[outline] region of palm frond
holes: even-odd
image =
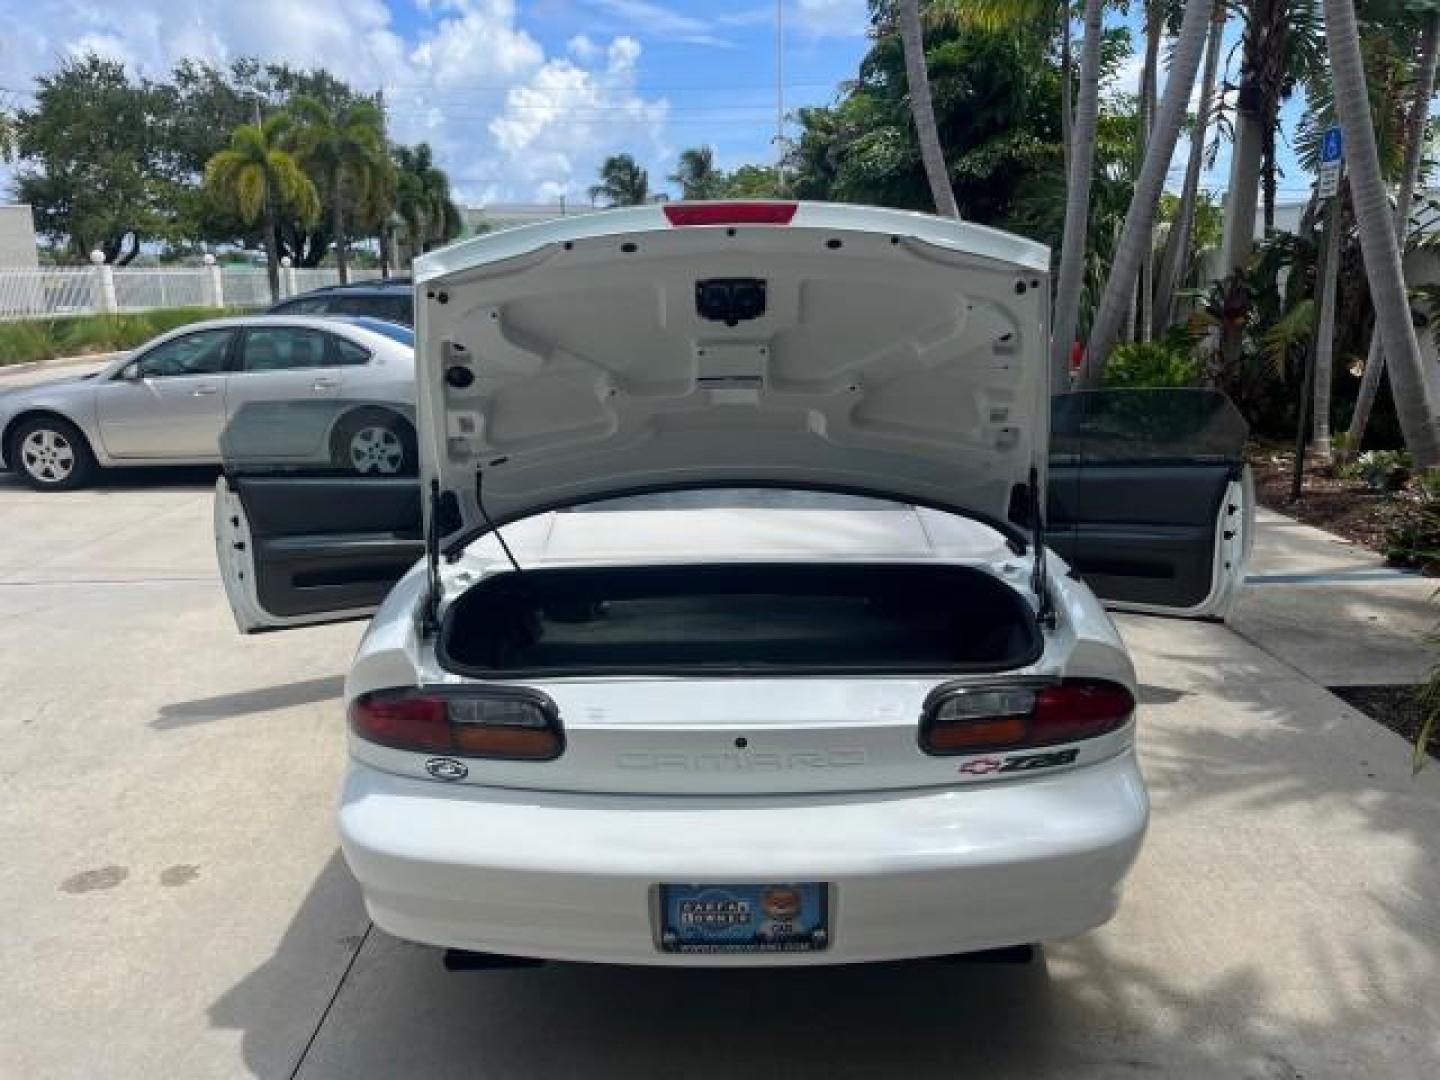
[[[1308,346],[1312,332],[1315,314],[1314,299],[1308,297],[1297,302],[1264,333],[1261,342],[1262,356],[1271,367],[1275,377],[1279,377],[1285,362],[1292,349]]]

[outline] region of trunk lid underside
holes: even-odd
[[[911,214],[802,205],[790,225],[672,228],[657,208],[594,215],[474,241],[422,263],[418,368],[424,472],[459,499],[460,520],[449,536],[477,534],[539,511],[632,491],[744,484],[855,491],[1008,521],[1033,467],[1043,474],[1048,386],[1045,358],[1046,254],[1043,248],[971,226]]]

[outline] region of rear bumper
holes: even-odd
[[[947,789],[818,796],[631,796],[551,793],[451,785],[403,777],[351,762],[339,811],[340,842],[376,925],[397,937],[438,946],[543,958],[604,963],[731,966],[862,962],[940,955],[1071,936],[1106,922],[1116,909],[1120,884],[1138,852],[1148,817],[1148,801],[1132,750],[1112,760],[1039,779]],[[777,955],[683,956],[662,953],[655,945],[650,893],[657,882],[782,882],[804,880],[832,882],[831,946],[823,952]]]

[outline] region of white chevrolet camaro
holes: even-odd
[[[482,962],[475,954],[634,964],[729,965],[842,963],[966,953],[1077,935],[1110,919],[1147,827],[1148,801],[1135,755],[1137,687],[1129,656],[1099,598],[1139,611],[1223,618],[1242,581],[1251,504],[1234,407],[1207,390],[1068,395],[1052,410],[1047,355],[1048,251],[1022,238],[922,215],[835,204],[675,203],[569,218],[466,241],[416,262],[419,480],[290,467],[242,449],[277,419],[263,402],[232,418],[216,505],[217,548],[230,601],[246,632],[373,615],[346,684],[351,759],[337,816],[342,848],[378,928]]]

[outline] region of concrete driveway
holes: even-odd
[[[1241,622],[1253,641],[1219,625],[1123,618],[1144,681],[1143,753],[1155,803],[1154,825],[1118,919],[1099,932],[1047,947],[1045,962],[1021,968],[932,963],[792,972],[681,972],[563,967],[447,977],[434,954],[371,930],[335,844],[330,815],[344,756],[338,697],[358,625],[241,638],[233,629],[213,568],[206,472],[114,481],[98,491],[41,497],[0,474],[0,769],[4,787],[0,861],[0,1077],[827,1077],[1240,1077],[1261,1080],[1432,1075],[1440,1045],[1440,768],[1410,779],[1408,747],[1263,648],[1270,584],[1256,584]],[[1358,658],[1374,652],[1364,619],[1320,596],[1296,623]],[[1286,554],[1293,572],[1323,569],[1324,548]],[[1267,524],[1260,556],[1281,559],[1283,520]]]

